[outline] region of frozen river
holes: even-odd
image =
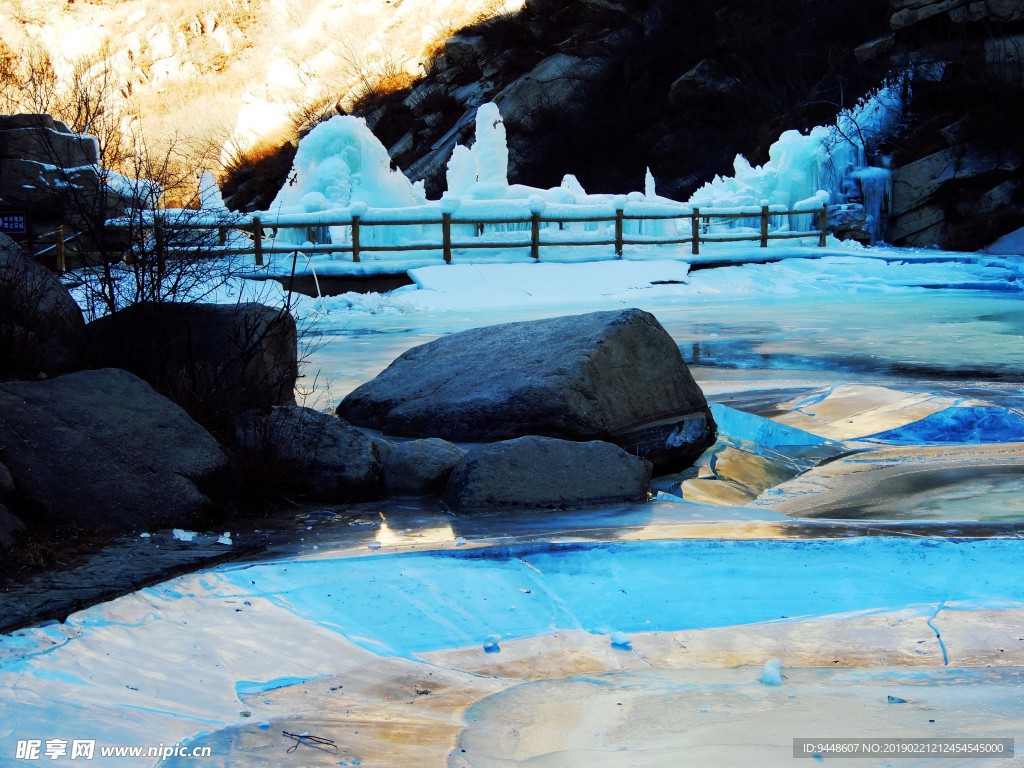
[[[676,339],[724,428],[706,472],[667,479],[657,502],[623,508],[459,518],[435,504],[383,504],[309,512],[299,541],[261,558],[192,574],[75,614],[68,621],[0,637],[0,766],[37,764],[16,756],[19,740],[94,740],[99,745],[210,747],[209,757],[114,757],[101,765],[364,766],[791,765],[796,738],[1024,738],[1024,580],[1020,576],[1024,487],[1024,312],[1015,265],[903,264],[838,256],[834,262],[681,271],[671,264],[637,282],[605,282],[593,290],[554,281],[583,273],[476,275],[424,279],[418,289],[377,297],[338,297],[305,303],[319,345],[307,369],[310,401],[327,408],[406,349],[442,334],[491,323],[627,306],[651,310]],[[850,765],[1009,765],[1011,760],[874,757]],[[46,763],[77,765],[69,754]],[[780,677],[764,665],[780,660]]]

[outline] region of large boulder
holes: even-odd
[[[76,134],[70,130],[66,124],[44,114],[22,114],[0,117],[0,158],[21,158],[69,169],[97,165],[99,161],[99,148],[95,137]]]
[[[41,382],[13,382],[0,385],[0,458],[15,478],[17,510],[24,522],[73,523],[84,527],[125,532],[160,526],[197,524],[211,503],[201,488],[218,481],[229,460],[215,440],[179,407],[157,393],[148,384],[125,370],[107,369],[74,373]]]
[[[12,378],[35,378],[63,373],[74,368],[85,325],[81,310],[54,273],[30,259],[22,248],[0,232],[0,380]]]
[[[97,367],[117,367],[132,371],[183,407],[204,424],[218,430],[233,422],[235,415],[253,407],[294,404],[294,387],[297,376],[297,334],[294,320],[288,312],[256,303],[229,305],[169,302],[135,305],[87,324],[91,364]]]
[[[20,532],[24,531],[24,524],[3,505],[5,504],[0,503],[0,550],[11,547],[15,542],[15,535]]]
[[[106,172],[100,168],[99,146],[95,137],[76,134],[63,123],[45,114],[0,115],[0,197],[9,203],[31,207],[35,219],[68,220],[79,226],[84,222],[121,215],[125,209],[125,201],[112,184],[107,184]]]
[[[376,378],[356,389],[338,405],[338,414],[354,424],[382,430],[386,434],[414,437],[438,437],[457,442],[485,442],[535,435],[581,441],[606,440],[653,462],[659,468],[683,468],[715,440],[715,426],[705,398],[686,366],[675,342],[652,315],[637,308],[499,325],[456,333],[406,351]]]
[[[309,500],[332,503],[372,500],[381,497],[382,469],[382,447],[374,440],[336,417],[303,407],[273,407],[247,411],[238,417],[235,433],[236,450],[243,468],[254,481],[261,483],[267,492],[295,495]]]
[[[525,508],[558,508],[588,506],[610,503],[646,501],[652,468],[650,463],[626,452],[615,445],[599,441],[582,443],[542,437],[529,436],[472,448],[451,473],[443,498],[455,511],[494,510]]]
[[[463,449],[439,438],[429,438],[421,440],[412,440],[398,444],[389,452],[384,462],[384,483],[386,495],[390,497],[434,497],[442,494],[452,470],[466,453]]]

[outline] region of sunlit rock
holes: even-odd
[[[575,440],[607,440],[653,462],[657,466],[683,468],[714,440],[715,427],[706,400],[683,361],[676,344],[653,316],[636,308],[477,328],[444,337],[406,351],[376,378],[355,390],[338,405],[338,414],[357,425],[380,429],[387,434],[476,442],[535,435]]]

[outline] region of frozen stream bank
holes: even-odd
[[[213,748],[207,763],[216,766],[430,765],[506,765],[537,758],[542,765],[575,765],[600,754],[632,750],[630,765],[658,765],[699,756],[703,764],[725,764],[754,757],[774,765],[791,759],[791,738],[822,736],[1024,736],[1017,666],[1024,662],[1024,645],[1017,630],[1024,615],[1024,587],[1016,574],[1024,545],[1021,539],[961,540],[877,537],[823,541],[650,541],[561,546],[546,544],[425,553],[287,559],[215,568],[78,613],[69,622],[3,637],[0,675],[7,700],[0,752],[11,755],[19,738],[93,738],[104,744],[180,742]],[[294,744],[282,731],[329,737],[337,750]],[[761,666],[774,657],[783,662],[782,686],[760,683]],[[169,759],[165,765],[194,764],[190,759]],[[155,765],[160,761],[139,759],[126,765]]]
[[[827,454],[836,478],[861,480],[858,510],[889,497],[889,507],[841,524],[768,505],[711,505],[665,500],[628,508],[465,518],[398,505],[323,511],[302,521],[299,542],[261,560],[198,572],[73,615],[68,621],[0,637],[0,765],[33,765],[15,757],[19,740],[95,739],[98,745],[208,745],[207,759],[120,757],[115,765],[317,766],[681,765],[791,765],[794,737],[943,736],[1023,738],[1024,596],[1020,515],[999,516],[979,501],[995,495],[975,467],[999,463],[999,490],[1008,499],[1019,493],[1022,442],[1010,435],[1024,396],[1024,314],[1012,267],[955,263],[902,264],[844,258],[690,272],[676,262],[627,281],[590,281],[587,269],[555,292],[538,283],[478,271],[471,290],[425,276],[414,290],[379,296],[344,296],[301,304],[324,343],[314,360],[331,387],[314,391],[327,407],[414,344],[453,330],[507,320],[625,306],[647,308],[672,332],[711,401],[772,422],[734,416],[715,469],[736,468],[736,482],[777,481],[779,465],[803,472],[786,482],[814,479],[806,464]],[[877,451],[882,473],[925,465],[967,473],[943,493],[941,506],[918,492],[916,506],[893,500],[886,482],[871,488],[856,458]],[[1004,416],[983,442],[973,442],[949,409],[994,409]],[[763,664],[780,659],[782,686],[761,683]],[[801,433],[815,436],[810,454],[782,438]],[[860,764],[909,766],[941,762],[879,759]],[[282,732],[313,734],[332,744],[299,743]],[[947,765],[993,765],[999,762],[955,759]],[[50,764],[78,764],[65,755]]]

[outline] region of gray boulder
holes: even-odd
[[[294,320],[289,313],[256,303],[236,305],[176,303],[138,304],[87,324],[90,361],[95,367],[117,367],[132,371],[179,404],[204,424],[219,429],[233,422],[234,416],[250,408],[293,404],[297,372],[297,334]]]
[[[505,123],[527,133],[535,131],[538,127],[538,121],[545,110],[537,108],[543,105],[556,105],[559,109],[570,113],[581,109],[586,103],[587,99],[607,77],[612,67],[610,59],[598,56],[582,58],[563,53],[557,53],[542,60],[529,72],[511,83],[495,96],[494,101],[500,107]]]
[[[553,507],[557,508],[587,506],[609,503],[646,501],[652,468],[649,462],[631,455],[614,445],[599,441],[582,443],[542,437],[529,436],[472,448],[452,471],[443,498],[456,511],[491,510]]]
[[[0,504],[0,550],[10,547],[15,541],[14,537],[16,533],[24,530],[24,524],[2,504]]]
[[[0,232],[0,378],[36,378],[40,375],[51,376],[73,369],[85,326],[81,310],[54,273],[30,259],[21,247]]]
[[[653,462],[659,468],[684,468],[714,441],[716,429],[703,394],[689,372],[674,341],[653,316],[637,308],[499,325],[453,334],[408,350],[373,380],[356,389],[338,405],[338,414],[356,425],[380,429],[386,434],[413,437],[438,437],[457,442],[487,442],[534,434],[580,441],[606,440]]]
[[[301,496],[309,500],[334,503],[380,499],[382,479],[382,448],[376,441],[336,417],[303,407],[272,407],[247,411],[238,418],[235,431],[236,450],[242,465],[257,482],[272,483],[274,491]]]
[[[97,140],[93,137],[73,133],[67,125],[44,114],[24,114],[9,116],[0,116],[0,157],[11,158],[22,158],[65,168],[75,168],[99,164],[99,152]]]
[[[0,501],[7,500],[14,496],[15,486],[13,476],[5,464],[0,463]]]
[[[437,437],[399,443],[388,454],[384,463],[384,483],[386,495],[390,497],[410,497],[441,496],[451,472],[465,454],[465,450]]]
[[[76,134],[63,123],[45,114],[23,114],[10,116],[0,116],[0,197],[9,203],[31,206],[34,218],[71,221],[77,227],[84,222],[121,215],[125,209],[125,201],[113,186],[106,183],[106,173],[100,168],[98,143],[94,137]]]
[[[738,97],[742,95],[743,87],[741,82],[727,74],[718,62],[711,58],[705,58],[671,84],[669,92],[670,102],[679,109],[697,100],[701,100]]]
[[[0,457],[14,476],[20,508],[32,514],[21,518],[27,522],[37,519],[124,532],[160,526],[197,524],[211,503],[201,489],[218,481],[229,460],[213,438],[176,405],[155,392],[148,384],[125,370],[107,369],[74,373],[41,382],[15,382],[0,385]]]

